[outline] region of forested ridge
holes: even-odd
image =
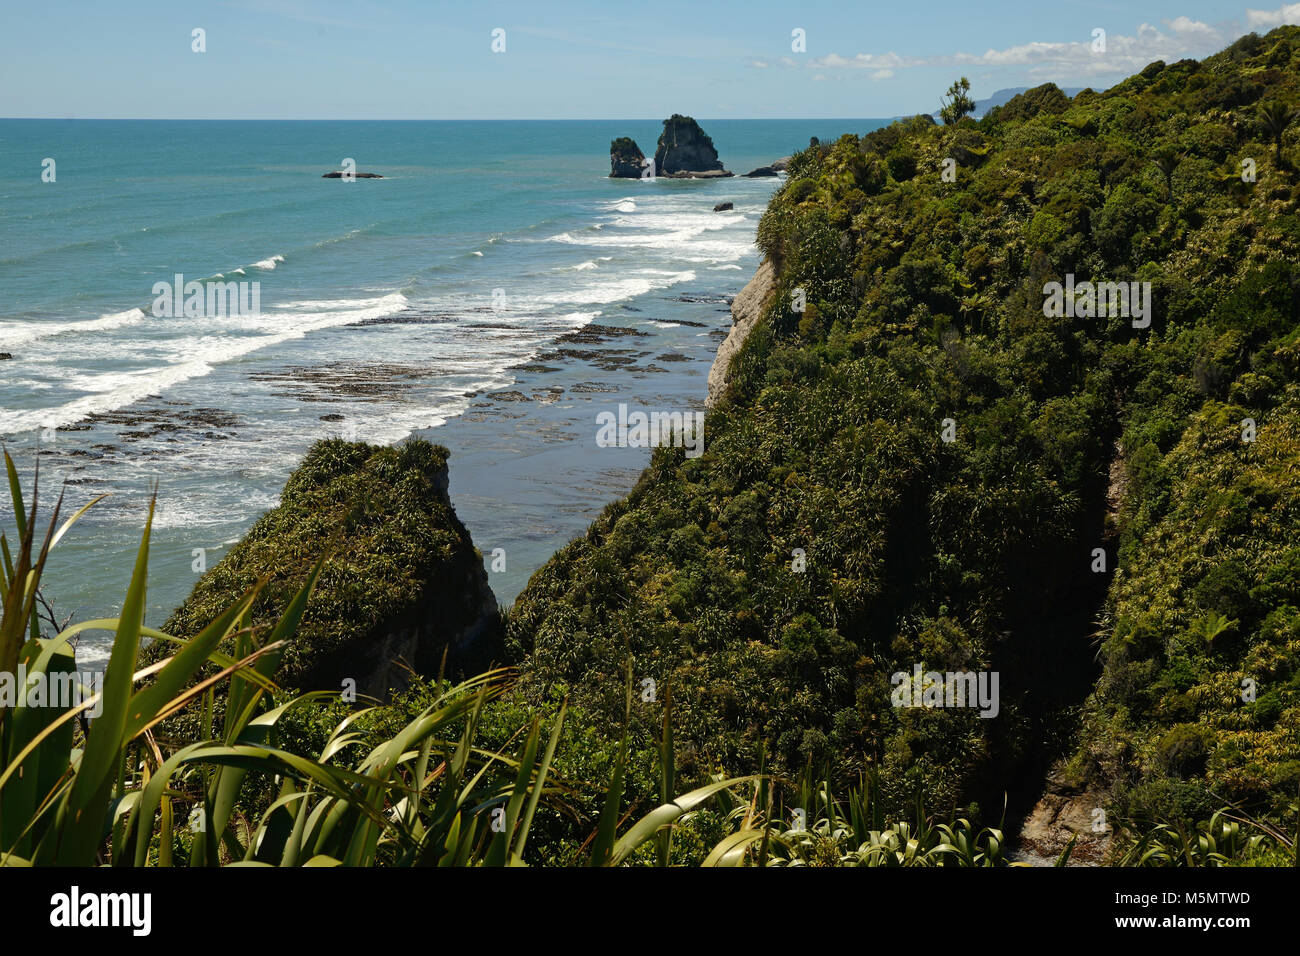
[[[1151,820],[1193,820],[1232,800],[1259,813],[1281,812],[1300,782],[1300,549],[1297,328],[1300,311],[1300,175],[1295,167],[1300,28],[1248,36],[1203,62],[1155,63],[1110,90],[1067,97],[1051,84],[1025,92],[984,118],[941,125],[924,116],[798,152],[758,229],[758,243],[779,277],[761,322],[736,360],[730,392],[707,420],[707,452],[695,461],[663,448],[635,489],[534,576],[509,617],[509,638],[530,700],[564,694],[606,733],[621,721],[628,661],[635,679],[672,687],[675,733],[698,770],[766,768],[793,776],[810,767],[843,785],[873,767],[888,806],[902,812],[919,798],[938,812],[977,802],[996,820],[1004,792],[1024,810],[1054,760],[1125,813]],[[1001,713],[890,706],[890,675],[920,665],[932,671],[993,670],[1001,675]],[[1123,314],[1044,314],[1049,283],[1150,283],[1148,322]]]

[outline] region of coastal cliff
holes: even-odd
[[[1297,99],[1300,29],[1284,28],[1248,38],[1204,62],[1155,63],[1104,93],[1030,89],[984,120],[940,126],[923,116],[796,153],[756,232],[765,263],[733,303],[734,324],[710,373],[707,448],[698,459],[660,448],[636,488],[540,570],[515,602],[508,628],[530,695],[561,685],[605,733],[618,733],[624,668],[673,690],[679,744],[734,771],[827,767],[845,788],[870,766],[875,797],[889,809],[966,807],[986,820],[1031,818],[1025,837],[1042,843],[1086,820],[1168,821],[1192,831],[1226,800],[1245,801],[1278,820],[1300,779],[1298,680],[1292,664],[1300,587],[1296,486],[1282,476],[1300,465],[1297,262],[1292,135],[1263,137],[1261,122]],[[1159,296],[1154,314],[1049,316],[1042,297],[1050,284],[1086,270],[1090,281],[1146,277]],[[917,673],[934,688],[949,674],[1000,675],[1000,698],[982,707],[898,694]],[[1256,183],[1218,171],[1245,155],[1259,166]],[[782,289],[803,289],[805,309],[782,302]],[[1240,249],[1224,259],[1193,251]],[[951,156],[957,179],[939,174]]]
[[[759,266],[754,275],[731,303],[732,327],[719,347],[708,376],[706,407],[713,407],[721,398],[731,377],[730,367],[732,361],[752,331],[773,291],[775,283],[775,271],[770,261],[765,259]]]

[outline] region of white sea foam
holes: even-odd
[[[269,258],[258,261],[252,264],[252,267],[266,271],[271,271],[276,269],[277,265],[285,261],[285,256],[277,254]]]
[[[616,233],[589,234],[564,232],[550,237],[544,241],[586,246],[635,247],[663,249],[673,249],[681,246],[702,233],[716,227],[702,225],[682,228],[667,232],[651,232],[647,230],[621,230]]]
[[[330,300],[310,304],[329,311],[301,311],[277,310],[263,314],[278,331],[254,335],[223,335],[187,336],[172,343],[175,348],[171,364],[132,371],[81,375],[75,379],[75,389],[90,393],[52,408],[18,412],[0,409],[0,420],[6,433],[13,434],[45,427],[60,427],[78,422],[89,416],[121,408],[183,382],[211,374],[214,366],[314,332],[393,314],[410,305],[400,292],[375,299],[365,300]]]
[[[136,324],[148,317],[139,307],[120,312],[106,314],[97,319],[62,323],[0,323],[0,351],[9,351],[11,347],[23,346],[42,339],[73,333],[106,331]]]
[[[674,285],[695,280],[697,274],[692,271],[673,272],[664,270],[644,269],[612,279],[566,290],[538,295],[532,301],[545,305],[580,304],[608,304],[622,301]]]

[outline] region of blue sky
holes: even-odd
[[[956,75],[969,75],[977,99],[999,88],[1045,82],[1102,88],[1156,60],[1203,57],[1253,29],[1262,33],[1281,23],[1300,23],[1300,3],[1252,6],[1202,0],[1103,2],[1076,0],[1005,0],[981,4],[967,0],[802,2],[681,0],[511,3],[398,0],[223,0],[75,0],[28,3],[0,0],[0,117],[404,119],[517,118],[660,118],[676,111],[703,117],[884,117],[937,109],[941,93]],[[206,53],[192,52],[193,29],[206,33]],[[492,52],[492,30],[505,30],[505,52]],[[1092,49],[1096,29],[1107,31],[1105,53]],[[792,49],[794,30],[804,31],[805,50]]]

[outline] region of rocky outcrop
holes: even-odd
[[[643,153],[635,141],[629,137],[621,137],[611,141],[610,152],[611,171],[610,178],[642,178],[649,174],[649,165]]]
[[[659,138],[654,159],[656,175],[674,178],[719,178],[733,175],[724,169],[711,139],[693,118],[675,114],[664,121],[664,128]]]
[[[700,179],[727,178],[735,176],[731,171],[722,170],[688,171],[684,170],[673,173],[664,174],[662,178],[679,179]]]
[[[273,624],[304,583],[311,567],[324,556],[325,563],[298,630],[286,649],[276,676],[277,684],[302,690],[339,689],[350,679],[359,693],[380,697],[406,686],[409,670],[436,677],[445,662],[448,675],[478,673],[501,659],[501,620],[482,560],[449,502],[447,449],[417,439],[390,448],[330,439],[316,444],[286,483],[279,505],[260,518],[222,560],[206,572],[163,629],[169,634],[190,638],[260,579],[267,582],[252,609],[253,625]]]
[[[728,201],[716,204],[713,208],[713,212],[729,211],[734,209],[734,204]]]
[[[11,360],[13,357],[11,353],[4,352],[0,354],[0,361],[7,360]]]
[[[1023,823],[1018,838],[1018,856],[1025,861],[1046,865],[1057,858],[1071,841],[1075,841],[1069,860],[1069,865],[1094,865],[1103,859],[1110,848],[1112,828],[1106,824],[1104,815],[1105,797],[1068,784],[1058,773],[1047,778],[1046,791]]]
[[[776,160],[769,165],[757,168],[744,175],[748,178],[769,177],[773,177],[778,175],[786,170],[792,157],[786,156]]]
[[[350,175],[354,178],[359,179],[382,179],[386,177],[379,174],[367,172],[357,172]],[[332,171],[322,175],[322,178],[331,179],[343,179],[345,174],[341,171]]]
[[[764,259],[749,282],[733,300],[731,306],[733,325],[726,338],[720,345],[708,377],[707,407],[713,407],[723,395],[730,380],[730,364],[757,322],[775,286],[775,270],[769,261]]]

